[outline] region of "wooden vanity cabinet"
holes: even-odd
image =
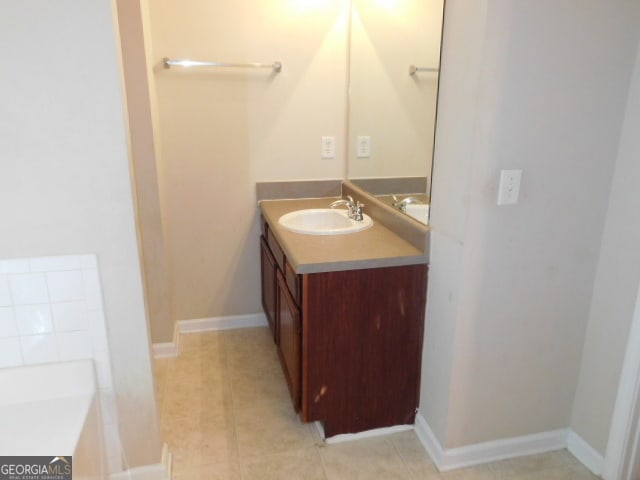
[[[277,276],[278,278],[277,283],[279,331],[278,352],[283,370],[289,389],[295,411],[299,413],[301,405],[301,353],[302,333],[301,315],[300,310],[286,284],[285,278],[279,270]]]
[[[276,261],[271,252],[263,235],[260,240],[261,268],[261,293],[263,309],[273,335],[275,341],[277,342],[277,309],[277,266]]]
[[[423,264],[403,266],[302,274],[295,273],[267,225],[266,238],[262,238],[262,284],[263,304],[268,318],[272,314],[266,310],[275,302],[275,318],[271,320],[279,355],[294,407],[304,421],[322,421],[326,437],[404,424],[413,424],[418,404],[427,275],[427,266]]]

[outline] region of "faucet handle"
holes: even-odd
[[[365,205],[358,201],[357,201],[355,205],[354,211],[354,215],[353,219],[357,221],[363,221],[363,209]]]

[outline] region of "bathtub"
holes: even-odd
[[[90,480],[106,478],[106,471],[95,372],[92,360],[77,361],[0,369],[0,456],[73,456],[73,478]]]

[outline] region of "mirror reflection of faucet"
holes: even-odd
[[[358,221],[363,221],[363,209],[365,205],[358,201],[354,202],[354,200],[349,194],[346,199],[341,199],[337,200],[331,203],[330,206],[332,208],[343,205],[347,207],[348,211],[348,216],[352,219]]]
[[[394,195],[392,195],[393,201],[392,206],[397,209],[403,212],[406,212],[406,206],[410,204],[422,204],[419,200],[414,197],[410,196],[400,200]]]

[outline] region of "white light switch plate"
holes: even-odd
[[[331,136],[322,136],[321,141],[321,159],[331,159],[335,158],[336,149],[335,144],[335,137]]]
[[[369,158],[371,155],[371,136],[357,136],[357,158]]]
[[[501,170],[497,205],[508,205],[517,204],[518,202],[522,170]]]

